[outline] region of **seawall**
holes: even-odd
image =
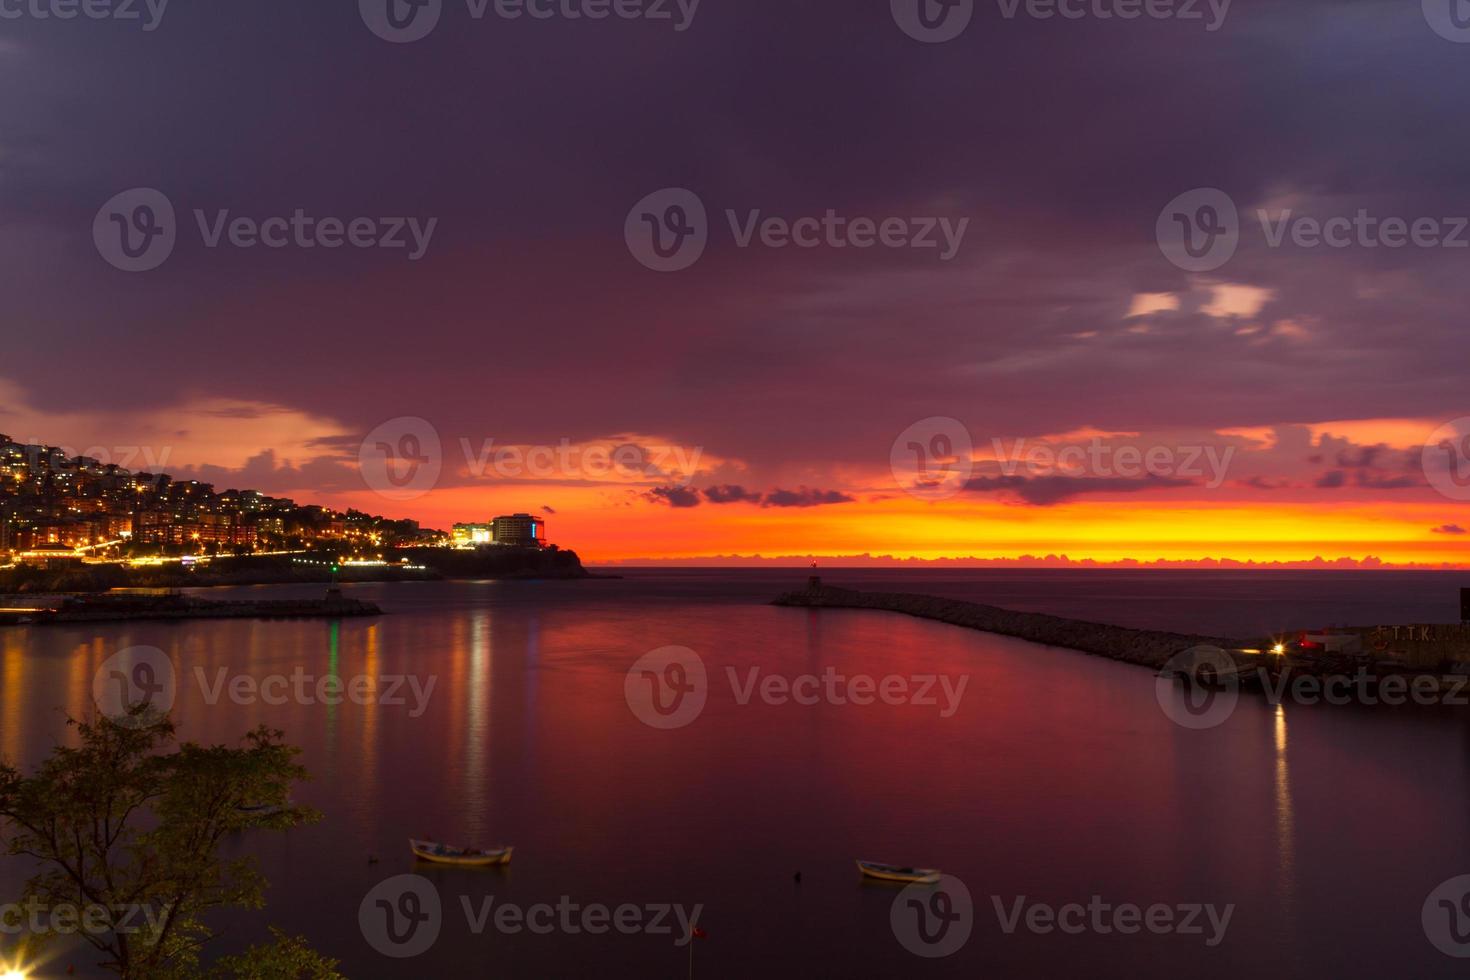
[[[825,586],[814,580],[807,589],[783,594],[773,601],[774,605],[794,607],[885,610],[1095,655],[1159,670],[1173,656],[1197,646],[1206,645],[1232,650],[1246,644],[1227,638],[1133,629],[1042,614],[1015,611],[977,603],[915,594],[856,591]]]

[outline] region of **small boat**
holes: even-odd
[[[463,866],[483,866],[508,864],[512,858],[513,847],[507,846],[489,850],[479,850],[455,847],[435,842],[410,839],[410,847],[417,858],[430,862]]]
[[[938,869],[918,869],[910,867],[900,867],[882,863],[857,860],[857,866],[864,876],[886,881],[914,883],[935,883],[940,879],[941,873]]]

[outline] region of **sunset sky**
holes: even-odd
[[[1217,30],[1179,20],[1034,20],[979,2],[968,30],[945,44],[920,43],[900,30],[886,0],[833,4],[704,1],[685,30],[654,21],[479,20],[447,0],[440,25],[420,42],[391,44],[370,32],[354,3],[171,6],[155,30],[110,21],[0,20],[0,432],[147,469],[441,526],[517,510],[547,514],[552,540],[595,562],[752,556],[1238,560],[1469,563],[1470,438],[1470,247],[1272,242],[1268,216],[1430,219],[1450,233],[1470,210],[1470,131],[1462,124],[1470,48],[1437,35],[1413,0],[1238,0]],[[431,244],[416,262],[403,249],[208,247],[193,211],[209,216],[438,219]],[[741,245],[726,211],[792,220],[827,215],[969,225],[949,261],[932,248]],[[178,246],[159,269],[129,274],[105,262],[93,240],[94,216],[115,194],[143,186],[164,192],[178,212]],[[708,249],[689,269],[659,273],[640,264],[623,233],[635,203],[665,188],[689,188],[709,211]],[[1239,209],[1239,249],[1220,268],[1194,272],[1170,262],[1155,234],[1167,204],[1197,187],[1222,189]],[[421,419],[438,442],[434,487],[410,499],[374,491],[359,465],[368,434],[413,432]],[[952,419],[973,446],[953,453],[942,493],[916,491],[894,459],[953,431]],[[518,459],[538,445],[558,460],[547,467],[486,464],[504,446]],[[631,445],[637,466],[595,465]]]

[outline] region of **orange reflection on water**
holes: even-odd
[[[1294,831],[1295,817],[1290,785],[1290,777],[1287,753],[1287,721],[1283,704],[1277,704],[1274,716],[1274,737],[1276,754],[1274,783],[1279,877],[1284,899],[1288,897],[1294,875],[1295,850],[1294,843]]]

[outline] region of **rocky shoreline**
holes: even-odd
[[[574,579],[610,577],[586,572],[574,550],[505,547],[462,551],[440,548],[402,549],[393,554],[412,565],[363,566],[341,565],[338,574],[330,571],[335,555],[309,555],[310,561],[300,561],[298,556],[223,556],[186,568],[179,565],[131,567],[120,565],[91,565],[71,568],[49,569],[23,566],[0,571],[0,596],[69,593],[101,593],[120,588],[193,588],[288,584],[429,581],[451,579]]]

